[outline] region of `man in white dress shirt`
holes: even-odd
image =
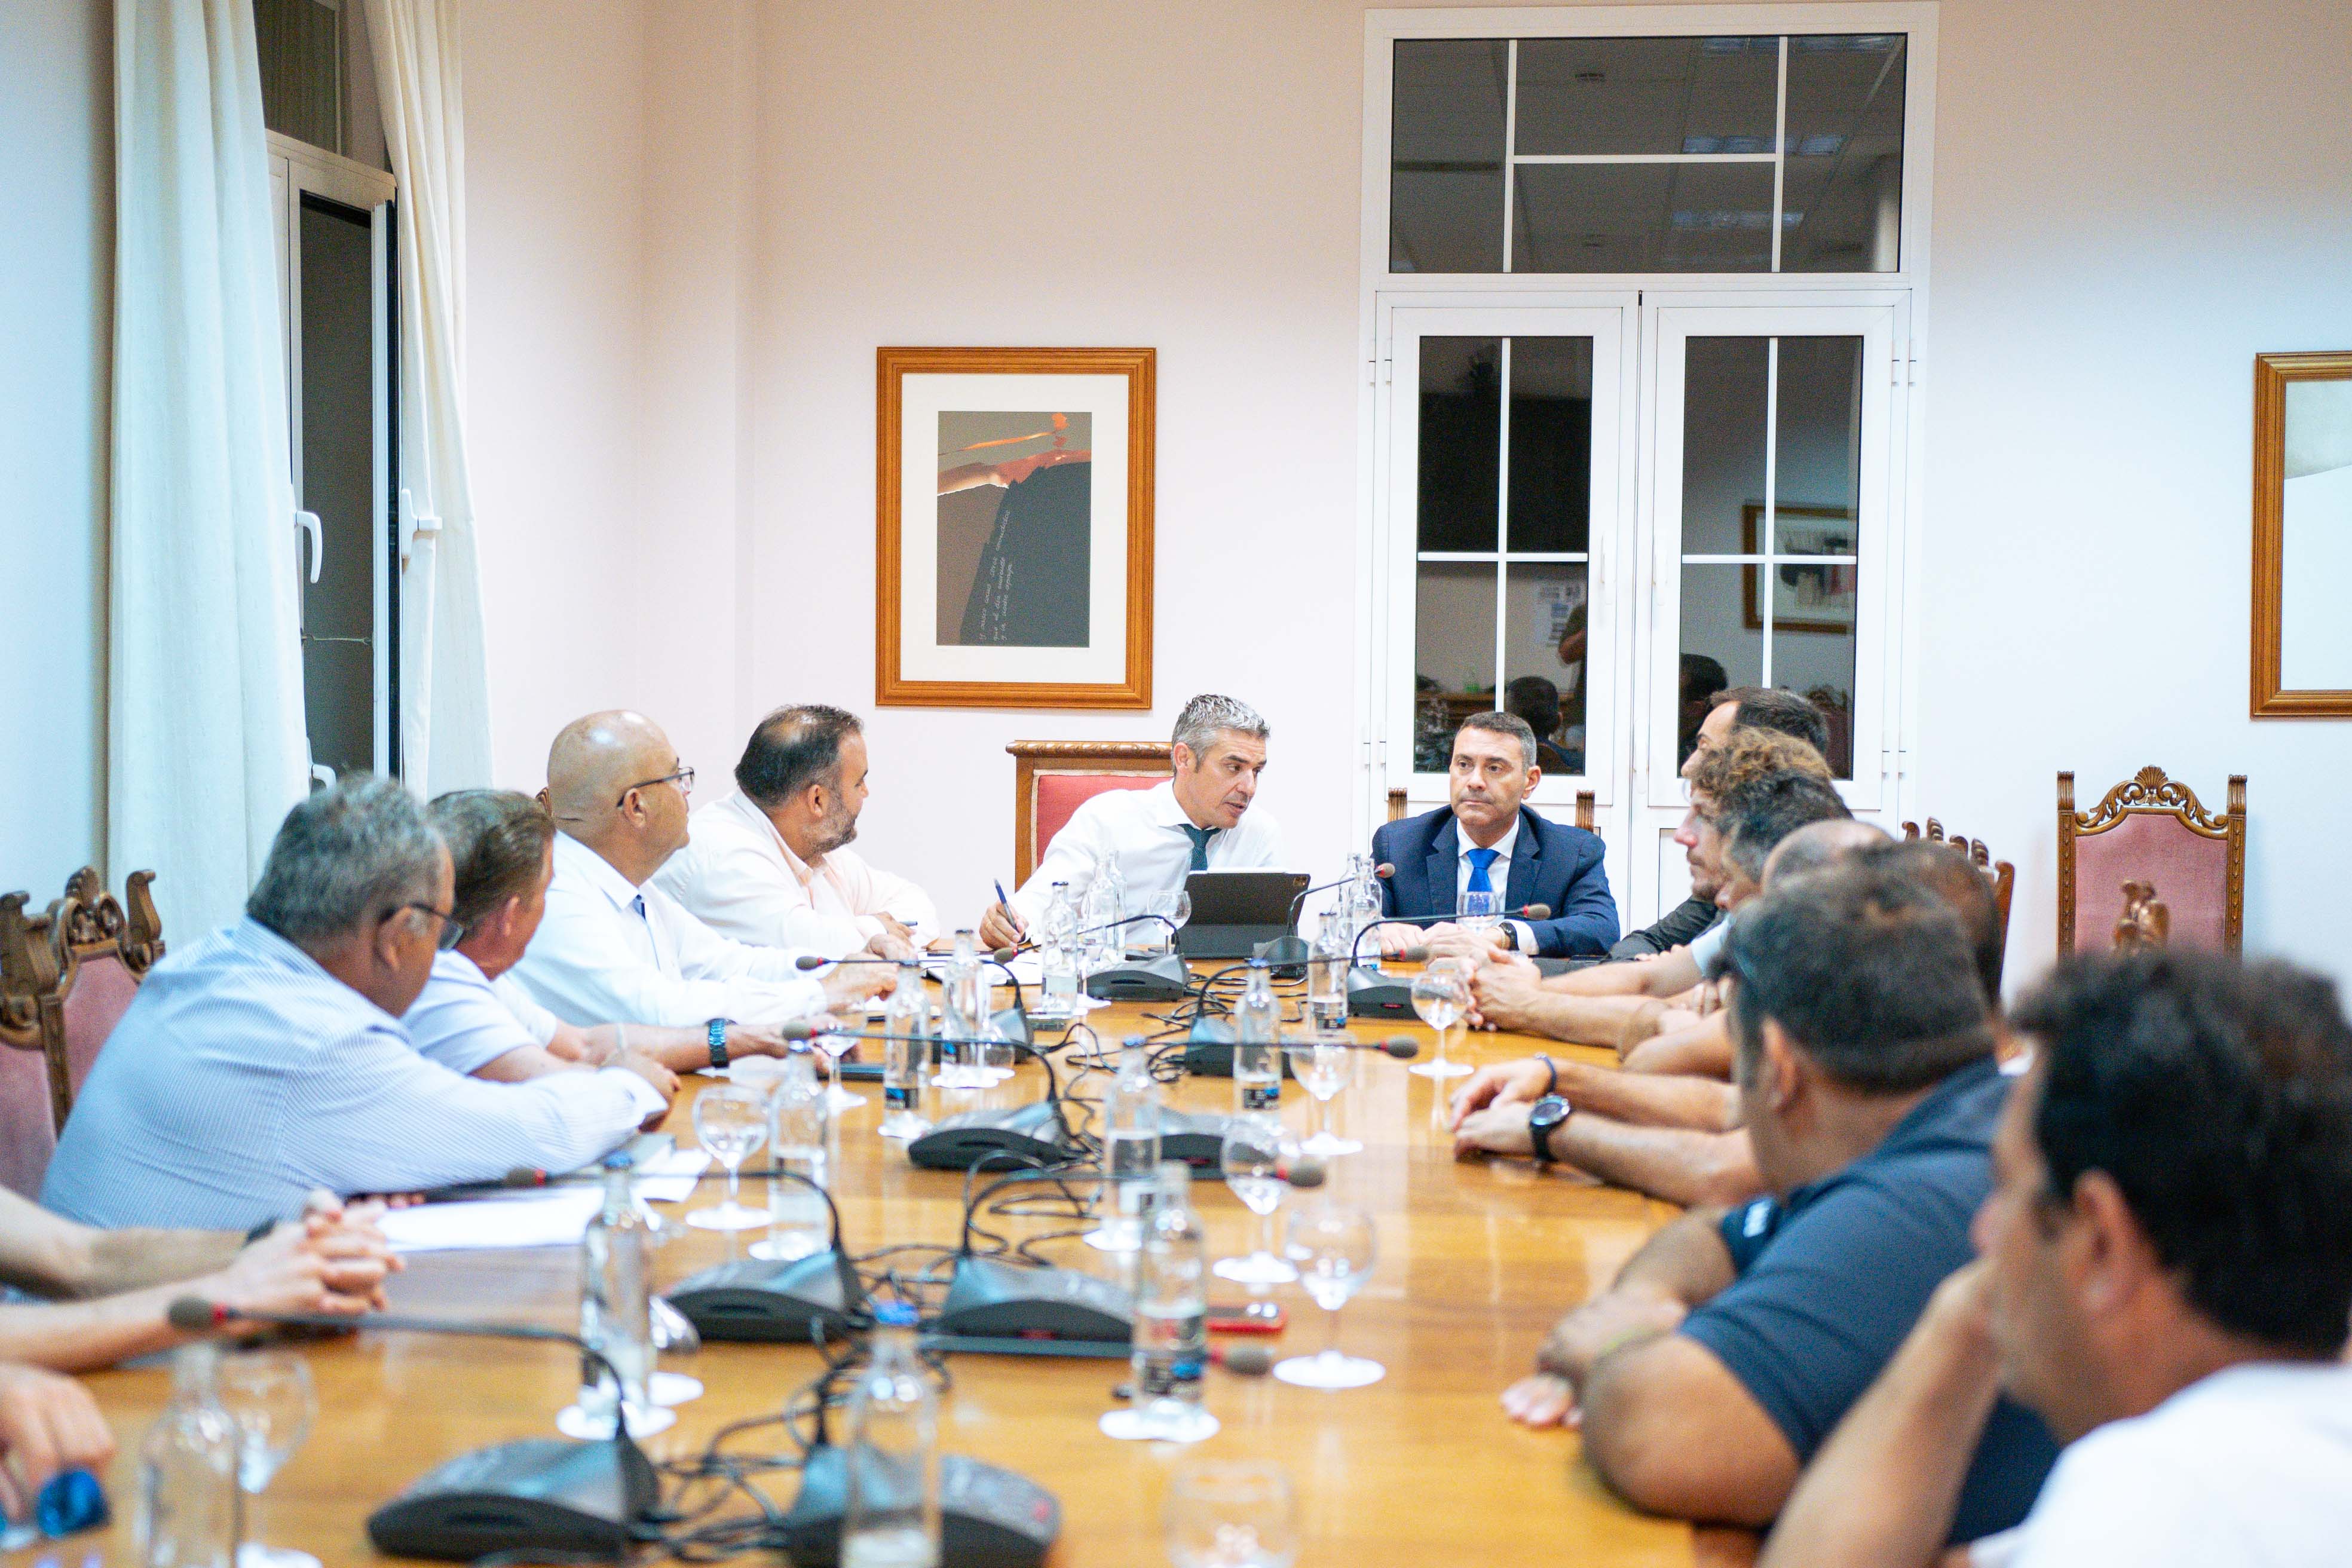
[[[1277,824],[1252,804],[1268,757],[1269,725],[1255,710],[1233,698],[1204,693],[1189,700],[1175,723],[1171,751],[1174,775],[1169,782],[1143,791],[1108,790],[1083,803],[1054,839],[1028,880],[1003,904],[989,907],[978,935],[982,947],[1014,945],[1044,913],[1055,881],[1081,891],[1106,861],[1116,860],[1129,899],[1176,892],[1196,868],[1283,868],[1285,849]]]
[[[641,714],[617,710],[588,715],[560,732],[551,751],[546,800],[558,831],[544,917],[514,971],[540,1003],[568,1023],[586,1027],[620,1019],[704,1030],[711,1065],[724,1067],[732,1055],[736,1026],[766,1026],[823,1017],[828,1007],[856,1003],[894,984],[890,965],[835,966],[818,979],[799,970],[800,949],[751,946],[714,932],[650,879],[689,838],[688,795],[693,777],[658,726]]]
[[[42,1205],[85,1225],[240,1228],[300,1213],[310,1193],[396,1192],[496,1178],[520,1165],[570,1171],[604,1154],[668,1108],[666,1095],[625,1066],[503,1085],[463,1076],[421,1056],[400,1022],[426,982],[436,951],[464,933],[451,918],[451,861],[419,805],[394,782],[353,776],[295,806],[279,830],[242,921],[170,955],[152,971],[90,1072],[47,1173]]]
[[[868,752],[858,718],[837,708],[806,705],[777,709],[756,726],[735,769],[737,791],[692,813],[690,842],[656,873],[654,882],[711,929],[746,943],[801,949],[836,958],[862,952],[890,959],[909,959],[939,934],[937,911],[931,899],[910,880],[877,870],[849,849],[868,790]]]

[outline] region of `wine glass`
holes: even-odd
[[[1315,1108],[1312,1134],[1301,1144],[1301,1152],[1324,1161],[1363,1150],[1360,1141],[1336,1135],[1328,1129],[1329,1104],[1352,1078],[1354,1059],[1349,1036],[1327,1031],[1304,1041],[1286,1044],[1295,1079],[1307,1089]]]
[[[740,1202],[740,1167],[765,1142],[766,1096],[751,1089],[730,1084],[706,1089],[693,1103],[692,1122],[698,1143],[722,1164],[728,1179],[726,1202],[719,1205],[695,1211],[688,1216],[688,1223],[698,1228],[730,1231],[765,1227],[771,1223],[767,1208],[751,1209]]]
[[[1433,959],[1413,980],[1410,993],[1416,1014],[1436,1033],[1436,1049],[1432,1061],[1417,1064],[1408,1070],[1419,1075],[1441,1079],[1466,1075],[1473,1070],[1468,1065],[1449,1060],[1446,1050],[1453,1027],[1465,1016],[1470,1001],[1467,973],[1463,961],[1450,958]]]
[[[867,1104],[866,1097],[852,1092],[843,1086],[840,1077],[840,1062],[856,1047],[857,1039],[845,1032],[829,1032],[817,1037],[814,1044],[824,1052],[830,1064],[828,1073],[830,1083],[826,1096],[828,1110],[836,1114]]]
[[[1491,890],[1465,891],[1460,897],[1457,922],[1465,930],[1475,932],[1492,930],[1499,924],[1503,904],[1501,893]]]
[[[1171,1478],[1163,1511],[1164,1538],[1173,1568],[1291,1568],[1300,1552],[1300,1536],[1295,1491],[1286,1472],[1276,1463],[1257,1460],[1195,1460],[1179,1466]]]
[[[220,1404],[235,1423],[238,1436],[237,1482],[243,1492],[257,1500],[280,1468],[301,1446],[316,1416],[316,1396],[308,1366],[299,1355],[281,1350],[242,1352],[223,1358],[217,1373]],[[309,1553],[247,1540],[238,1549],[238,1568],[320,1568],[320,1559]]]
[[[1245,1315],[1255,1319],[1274,1320],[1279,1311],[1266,1294],[1271,1286],[1297,1281],[1297,1269],[1274,1250],[1274,1217],[1289,1187],[1281,1167],[1297,1151],[1278,1117],[1267,1112],[1239,1114],[1229,1121],[1224,1132],[1221,1158],[1223,1173],[1232,1191],[1260,1221],[1260,1242],[1255,1251],[1246,1257],[1222,1258],[1213,1266],[1216,1276],[1248,1285],[1251,1298]]]
[[[1379,1363],[1342,1353],[1339,1348],[1339,1312],[1372,1268],[1376,1253],[1374,1227],[1370,1215],[1325,1201],[1291,1213],[1287,1229],[1287,1252],[1300,1271],[1300,1284],[1330,1318],[1325,1350],[1315,1355],[1287,1358],[1272,1368],[1276,1378],[1297,1386],[1335,1390],[1363,1386],[1381,1380],[1386,1371]]]

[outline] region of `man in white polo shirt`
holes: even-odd
[[[746,943],[802,949],[835,958],[861,952],[891,959],[911,958],[939,934],[937,911],[930,898],[912,881],[875,868],[849,848],[868,792],[868,752],[858,718],[835,707],[805,705],[777,709],[756,726],[734,771],[737,791],[692,813],[690,842],[656,872],[654,882],[715,931]]]

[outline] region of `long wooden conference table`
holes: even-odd
[[[1065,1512],[1056,1568],[1131,1568],[1165,1562],[1160,1510],[1169,1472],[1192,1454],[1272,1459],[1286,1467],[1298,1495],[1306,1568],[1384,1568],[1390,1564],[1577,1564],[1583,1568],[1687,1568],[1752,1561],[1752,1538],[1642,1516],[1610,1493],[1582,1461],[1574,1432],[1519,1428],[1496,1403],[1560,1312],[1606,1285],[1627,1257],[1676,1212],[1671,1205],[1514,1161],[1456,1163],[1438,1113],[1450,1089],[1369,1051],[1334,1108],[1337,1130],[1366,1147],[1332,1162],[1324,1194],[1376,1216],[1379,1261],[1343,1317],[1343,1346],[1386,1366],[1384,1380],[1356,1391],[1322,1392],[1211,1370],[1205,1401],[1223,1429],[1193,1447],[1113,1441],[1097,1431],[1125,1363],[1110,1360],[956,1355],[941,1407],[940,1447],[1017,1470],[1056,1494]],[[460,1451],[548,1434],[578,1384],[577,1356],[561,1347],[369,1332],[306,1346],[321,1407],[317,1426],[248,1520],[258,1539],[310,1552],[329,1565],[384,1563],[365,1540],[365,1516],[415,1479]],[[962,1175],[912,1167],[898,1142],[878,1138],[879,1089],[856,1084],[869,1103],[839,1118],[835,1191],[852,1255],[898,1242],[956,1243],[962,1219]],[[576,1326],[577,1266],[572,1247],[415,1254],[390,1286],[394,1310]],[[689,1359],[664,1358],[709,1389],[643,1447],[656,1458],[691,1457],[725,1424],[773,1411],[822,1368],[810,1346],[709,1343]],[[11,1561],[130,1563],[138,1445],[170,1391],[162,1359],[89,1378],[122,1448],[108,1484],[118,1521],[110,1530],[21,1554]],[[663,1286],[729,1256],[761,1233],[727,1237],[676,1225],[656,1260]],[[1256,1223],[1213,1174],[1193,1184],[1215,1257],[1250,1250]],[[1607,1061],[1610,1053],[1456,1030],[1454,1056],[1479,1064],[1544,1050]],[[1276,1292],[1289,1316],[1281,1354],[1321,1348],[1325,1317],[1295,1285]],[[994,1091],[935,1094],[929,1114],[1037,1098],[1043,1077],[1033,1066]],[[1087,1016],[1108,1048],[1166,1007],[1118,1005]],[[1170,1092],[1179,1109],[1231,1110],[1231,1080],[1188,1078]],[[1042,1247],[1060,1266],[1108,1273],[1110,1259],[1072,1238]],[[694,1077],[667,1121],[680,1147],[692,1147],[690,1100],[717,1079]],[[716,1168],[688,1203],[662,1209],[669,1219],[721,1198]],[[1303,1131],[1310,1107],[1303,1088],[1285,1082],[1285,1117]],[[796,1479],[778,1470],[764,1484],[780,1507],[789,1506]],[[1425,1027],[1356,1026],[1360,1038],[1409,1032],[1429,1040]],[[1066,1231],[1067,1221],[1037,1219],[1007,1235]],[[742,1448],[787,1448],[772,1427]],[[1239,1302],[1244,1288],[1220,1281],[1213,1300]],[[1093,1075],[1083,1091],[1099,1097],[1108,1079]]]

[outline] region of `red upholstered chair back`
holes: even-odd
[[[2151,766],[2112,790],[2088,813],[2074,811],[2072,773],[2059,773],[2058,951],[2104,952],[2111,948],[2125,903],[2124,883],[2147,881],[2169,914],[2169,942],[2184,948],[2234,954],[2242,950],[2246,812],[2244,776],[2231,776],[2228,811],[2210,814],[2189,788]]]
[[[1014,864],[1016,883],[1026,880],[1055,836],[1085,801],[1111,789],[1150,789],[1172,774],[1169,742],[1014,742],[1007,747],[1016,764]]]
[[[27,1199],[37,1200],[47,1165],[56,1147],[57,1136],[47,1055],[42,1046],[23,1047],[0,1039],[0,1184]]]
[[[51,1068],[50,1030],[44,1024],[57,1011],[56,970],[47,941],[47,918],[25,913],[27,894],[16,891],[0,900],[0,1184],[35,1200],[57,1141],[58,1108]]]
[[[60,1126],[110,1035],[135,998],[140,981],[164,947],[149,889],[153,873],[134,873],[126,888],[129,911],[109,893],[89,868],[68,881],[65,896],[49,909],[50,940],[58,972],[58,1005],[53,1028],[52,1059],[61,1065],[65,1079]]]

